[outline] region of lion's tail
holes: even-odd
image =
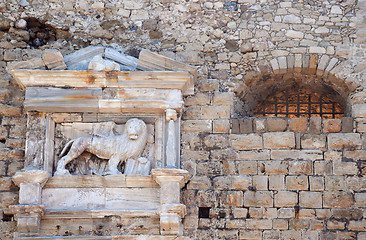
[[[62,157],[65,153],[66,151],[69,147],[74,141],[74,139],[73,139],[69,141],[65,146],[59,156],[60,157]]]

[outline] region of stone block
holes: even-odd
[[[334,161],[333,166],[333,173],[336,175],[357,175],[359,172],[359,170],[356,162],[348,162],[338,161]]]
[[[270,160],[270,150],[257,150],[253,151],[239,151],[238,153],[237,160]]]
[[[309,133],[315,134],[320,133],[322,128],[321,123],[321,117],[310,117],[309,126]]]
[[[308,176],[302,175],[298,175],[300,176],[287,176],[286,179],[287,189],[290,190],[308,190]]]
[[[253,122],[253,128],[254,132],[259,133],[261,133],[266,132],[267,128],[267,119],[265,118],[260,118],[258,119],[254,119]]]
[[[232,176],[231,179],[232,183],[231,184],[232,189],[237,190],[247,190],[249,186],[251,183],[251,178],[244,176]]]
[[[272,207],[273,205],[273,192],[267,191],[246,191],[244,194],[244,206],[247,207]]]
[[[285,176],[283,175],[270,175],[269,178],[269,190],[276,190],[276,191],[280,190],[284,190],[286,189],[285,182]]]
[[[273,222],[273,229],[280,230],[287,230],[288,228],[288,221],[285,219],[274,219]]]
[[[187,120],[182,122],[182,131],[185,132],[212,132],[212,121],[210,120]]]
[[[345,222],[334,220],[329,220],[327,223],[327,229],[332,230],[341,230],[345,229]]]
[[[19,199],[19,204],[35,204],[33,205],[41,204],[41,194],[42,190],[40,184],[38,183],[22,183],[20,184]]]
[[[254,186],[256,190],[268,190],[268,176],[254,176],[252,177],[253,181],[253,186]]]
[[[294,218],[296,219],[290,219],[289,222],[289,229],[297,229],[295,230],[304,229],[309,229],[310,227],[310,220],[308,219],[298,219]]]
[[[306,132],[308,127],[308,119],[306,118],[293,118],[289,120],[289,130],[295,132]]]
[[[276,149],[291,148],[295,148],[295,137],[294,133],[290,132],[275,132],[271,133],[265,133],[263,134],[263,138],[264,148],[271,149]]]
[[[279,118],[279,117],[274,118],[268,117],[270,118],[267,118],[268,131],[273,132],[281,132],[286,131],[287,127],[287,119],[285,118]]]
[[[214,120],[213,123],[213,133],[229,133],[230,131],[230,121],[228,120],[222,119],[218,119],[220,120]]]
[[[211,100],[211,98],[209,94],[207,93],[196,93],[195,95],[187,97],[185,100],[185,106],[200,106],[209,105]]]
[[[323,122],[323,132],[326,133],[334,133],[341,132],[341,120],[339,119],[324,119]]]
[[[249,210],[249,214],[250,218],[253,218],[258,219],[263,218],[263,210],[265,209],[261,208],[250,207]]]
[[[219,119],[223,118],[228,119],[230,118],[231,108],[230,106],[206,106],[201,108],[201,119]]]
[[[55,70],[62,70],[67,69],[67,67],[65,63],[62,55],[60,51],[53,49],[46,49],[42,54],[42,58],[44,63],[47,67],[48,69]]]
[[[235,219],[236,218],[247,218],[248,213],[248,209],[246,208],[233,208],[232,212]]]
[[[333,191],[329,192],[327,191],[323,193],[323,207],[328,208],[346,208],[353,207],[354,203],[354,200],[353,195],[351,192]]]
[[[227,191],[226,193],[222,193],[221,198],[221,202],[222,206],[231,207],[242,207],[243,205],[243,192],[241,191]]]
[[[267,175],[276,175],[281,174],[285,175],[288,174],[288,161],[262,161],[259,163],[259,167],[258,171],[263,173]]]
[[[233,96],[234,96],[233,92],[215,92],[213,96],[212,105],[229,105],[229,106],[233,105]]]
[[[361,220],[357,221],[350,221],[348,227],[349,230],[356,231],[365,231],[366,229],[366,220]]]
[[[196,176],[192,177],[187,185],[187,189],[207,189],[211,188],[211,180],[206,176]]]
[[[346,208],[344,209],[332,209],[332,216],[337,219],[358,219],[358,220],[362,218],[363,216],[363,209],[359,208],[355,208],[349,209],[351,208]]]
[[[312,174],[312,161],[308,160],[310,161],[290,161],[289,164],[289,174]]]
[[[237,119],[232,119],[231,122],[231,133],[234,134],[238,134],[240,133],[240,129],[239,120]]]
[[[324,189],[324,178],[320,176],[309,176],[310,190],[313,191],[323,191]]]
[[[315,161],[314,164],[314,173],[317,175],[321,175],[332,174],[333,172],[333,165],[331,161]]]
[[[256,229],[254,230],[261,229],[272,229],[272,220],[262,219],[247,219],[246,221],[246,225],[247,229]],[[240,239],[242,239],[241,237]]]
[[[240,230],[239,235],[239,239],[242,240],[255,240],[262,239],[262,231],[254,230]]]
[[[360,149],[362,142],[360,136],[360,134],[356,133],[332,133],[328,134],[328,148],[332,150],[352,149]]]
[[[296,192],[286,191],[278,191],[276,195],[275,193],[274,200],[274,206],[277,207],[292,207],[296,205],[298,201],[298,195]]]
[[[326,137],[325,135],[313,134],[305,134],[300,137],[301,144],[301,148],[304,149],[322,149],[322,150],[326,148]]]
[[[287,219],[294,218],[295,216],[295,212],[294,208],[279,208],[278,211],[278,217],[281,218]]]
[[[253,175],[257,174],[257,161],[242,161],[237,164],[238,171],[240,175]]]
[[[344,117],[341,119],[342,127],[342,132],[345,133],[351,133],[353,130],[353,118],[351,117]]]
[[[358,207],[366,207],[366,193],[355,193],[355,206]]]
[[[322,208],[322,193],[320,192],[315,192],[301,191],[299,195],[299,201],[300,207],[305,208]]]
[[[253,131],[253,119],[249,118],[243,118],[245,119],[240,119],[239,122],[240,129],[240,133],[245,134],[254,132]]]
[[[256,134],[249,134],[233,135],[234,134],[230,135],[230,140],[232,148],[238,150],[249,150],[262,149],[263,147],[262,138],[260,135]]]

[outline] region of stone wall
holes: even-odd
[[[122,1],[58,0],[5,0],[0,3],[0,111],[1,118],[0,135],[0,205],[0,239],[11,239],[16,225],[7,206],[17,203],[17,188],[11,183],[11,176],[23,167],[24,158],[26,118],[22,109],[24,93],[16,86],[8,70],[17,62],[41,57],[42,51],[51,48],[59,49],[64,55],[89,45],[101,45],[119,49],[136,58],[141,49],[147,49],[197,67],[199,75],[194,96],[187,97],[182,124],[182,167],[190,171],[191,179],[183,193],[183,199],[189,210],[184,222],[184,235],[197,239],[366,239],[365,200],[364,162],[366,158],[365,134],[366,112],[366,66],[366,27],[365,22],[366,0],[304,1],[247,0],[213,1],[126,0]],[[331,87],[341,95],[348,106],[345,119],[340,120],[261,118],[241,118],[249,114],[258,99],[269,92],[264,90],[289,83],[290,78],[300,83],[308,79]]]

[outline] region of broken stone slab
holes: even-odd
[[[31,59],[26,61],[14,62],[8,63],[7,69],[9,70],[20,69],[45,69],[45,65],[42,59],[40,58],[33,58]]]
[[[103,47],[90,46],[85,48],[84,48],[75,52],[64,57],[64,60],[67,66],[68,70],[87,70],[90,62],[95,56],[104,54],[105,48]]]
[[[101,55],[96,55],[98,56],[93,57],[88,66],[88,70],[103,71],[120,71],[120,66],[116,62],[108,60],[103,59]]]
[[[121,70],[130,71],[135,71],[137,67],[138,63],[138,59],[134,57],[126,55],[125,55],[114,49],[108,48],[106,48],[105,51],[105,57],[118,63],[121,65]]]
[[[43,52],[42,55],[43,62],[44,62],[48,69],[53,70],[62,70],[67,69],[67,67],[64,61],[62,54],[58,50],[52,49],[48,49]]]

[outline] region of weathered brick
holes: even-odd
[[[255,240],[262,239],[262,231],[254,230],[240,230],[239,237],[240,240]],[[253,225],[252,223],[251,226]]]
[[[264,148],[271,149],[291,148],[295,148],[295,137],[294,133],[288,132],[275,132],[271,133],[264,133],[263,136]]]
[[[360,149],[360,148],[362,144],[360,136],[360,134],[356,133],[331,133],[329,134],[328,135],[328,148],[333,150],[350,149]]]
[[[288,230],[286,231],[281,231],[281,237],[284,239],[301,239],[301,231],[293,230]]]
[[[316,134],[320,133],[322,128],[321,125],[321,117],[310,117],[309,126],[309,133]]]
[[[288,172],[288,161],[262,161],[260,162],[259,163],[259,171],[268,175],[287,174]]]
[[[308,177],[303,175],[298,175],[300,176],[287,176],[286,179],[287,189],[290,190],[308,190],[309,185],[308,182]]]
[[[311,174],[312,172],[312,162],[310,161],[290,161],[289,164],[289,174]]]
[[[355,206],[358,207],[366,207],[366,193],[355,193]]]
[[[322,208],[322,193],[320,192],[313,192],[301,191],[299,195],[299,201],[300,207],[307,208]]]
[[[238,171],[240,175],[250,175],[257,174],[257,161],[242,161],[238,163]]]
[[[256,150],[252,151],[239,151],[238,154],[238,160],[270,160],[270,150]]]
[[[310,220],[308,219],[290,219],[289,222],[289,229],[309,229],[310,227]]]
[[[231,111],[231,107],[229,106],[206,106],[201,108],[201,119],[217,119],[224,118],[229,119],[230,117]]]
[[[231,136],[230,134],[230,139],[231,145],[233,149],[242,150],[249,150],[262,149],[263,147],[262,138],[260,135],[256,134],[246,134],[236,135],[232,134]]]
[[[325,149],[326,147],[326,137],[325,135],[313,134],[303,134],[305,135],[301,136],[301,148],[304,149]]]
[[[323,122],[323,132],[326,133],[334,133],[341,132],[341,120],[339,119],[324,119]]]
[[[237,169],[235,161],[230,161],[224,160],[222,161],[223,165],[223,174],[226,175],[233,175],[237,174]]]
[[[253,185],[256,189],[257,190],[268,190],[268,176],[259,176],[257,175],[252,177],[253,181]]]
[[[250,218],[253,218],[258,219],[263,218],[263,208],[259,208],[251,207],[249,209],[249,214]]]
[[[251,178],[244,176],[232,176],[231,179],[232,183],[231,185],[232,189],[237,190],[247,190],[249,186],[251,183]]]
[[[222,173],[222,163],[218,162],[203,162],[197,164],[197,174],[200,175],[221,175]]]
[[[181,158],[184,160],[208,160],[209,156],[209,152],[205,151],[197,151],[187,150],[183,149],[182,152]]]
[[[280,191],[275,194],[274,202],[274,206],[277,207],[291,207],[296,205],[298,201],[298,196],[296,192],[284,191]]]
[[[287,219],[294,218],[295,216],[295,212],[294,208],[279,208],[278,211],[278,217],[281,218]]]
[[[320,150],[277,150],[273,149],[275,150],[271,150],[271,159],[276,160],[280,160],[287,159],[285,160],[293,159],[312,160],[312,161],[315,160],[323,159],[323,152]]]
[[[206,147],[211,148],[227,148],[229,145],[229,141],[226,135],[216,134],[211,134],[209,135],[208,135],[203,138],[203,142]]]
[[[254,119],[253,122],[253,128],[254,132],[259,133],[261,133],[266,132],[267,128],[267,120],[266,118],[262,118],[260,119]]]
[[[230,121],[228,120],[222,119],[218,119],[220,120],[214,120],[213,123],[213,133],[229,133],[230,131]]]
[[[309,176],[310,190],[313,191],[323,191],[324,189],[324,178],[319,176]]]
[[[344,117],[341,119],[342,125],[342,132],[345,133],[349,133],[353,131],[353,118],[351,117]]]
[[[227,191],[226,193],[222,192],[221,197],[221,204],[224,206],[243,207],[243,192],[241,191]]]
[[[366,220],[361,220],[357,221],[350,221],[348,227],[349,230],[356,231],[365,231],[366,229]]]
[[[210,104],[211,98],[210,94],[206,93],[196,93],[195,95],[187,97],[184,102],[186,106],[193,106],[202,105],[206,105]]]
[[[239,122],[240,129],[240,133],[245,134],[254,132],[253,131],[253,119],[249,118],[243,118],[245,119],[240,119]]]
[[[240,219],[237,219],[233,220],[229,220],[226,224],[226,228],[230,229],[235,228],[233,229],[241,228],[245,228],[246,223],[245,220]],[[228,235],[226,232],[224,236],[228,236]]]
[[[221,190],[226,189],[230,189],[231,187],[231,178],[228,176],[218,176],[213,179],[213,184],[215,189]]]
[[[287,230],[288,228],[288,221],[285,219],[274,219],[273,222],[273,229],[282,230]]]
[[[337,191],[329,192],[327,191],[323,193],[323,206],[326,208],[343,208],[352,207],[354,204],[353,194],[349,192],[345,192]]]
[[[331,174],[333,173],[333,169],[332,171],[333,166],[332,161],[315,161],[314,164],[314,172],[316,175],[320,175]]]
[[[345,185],[344,176],[325,176],[325,186],[326,190],[343,190],[345,189]]]
[[[239,120],[237,119],[232,119],[231,122],[231,133],[234,134],[239,134],[240,132]]]
[[[209,189],[211,186],[211,180],[206,176],[196,176],[192,177],[187,185],[187,189]]]
[[[297,216],[299,218],[303,218],[314,219],[315,217],[315,209],[300,209]]]
[[[234,101],[233,102],[234,93],[232,92],[215,92],[213,96],[212,106],[213,105],[232,105]]]
[[[332,217],[332,214],[330,209],[316,209],[316,214],[317,218],[322,219],[328,219]]]
[[[268,131],[273,132],[281,132],[286,131],[287,127],[287,119],[285,118],[278,118],[280,117],[273,118],[269,117],[268,119],[267,117]]]
[[[210,120],[187,120],[182,122],[182,131],[185,132],[212,132],[212,121]]]
[[[333,164],[333,171],[335,175],[355,175],[359,173],[358,167],[356,162],[348,162],[334,161]]]
[[[246,221],[247,229],[272,229],[272,220],[253,219],[247,219]]]
[[[332,230],[340,230],[345,229],[345,222],[338,221],[336,220],[328,220],[327,225],[327,229]]]
[[[244,194],[244,206],[247,207],[272,207],[273,205],[273,193],[268,191],[246,191]]]
[[[283,175],[270,175],[269,178],[269,190],[284,190],[286,189],[285,182],[285,176]]]
[[[232,210],[234,218],[247,218],[248,213],[248,209],[246,208],[233,208],[233,210]]]
[[[332,214],[334,218],[339,219],[361,219],[363,216],[363,209],[359,208],[352,208],[354,209],[348,208],[344,208],[346,209],[332,209]]]
[[[289,120],[289,130],[295,132],[306,132],[308,127],[308,119],[306,118],[293,118]]]

